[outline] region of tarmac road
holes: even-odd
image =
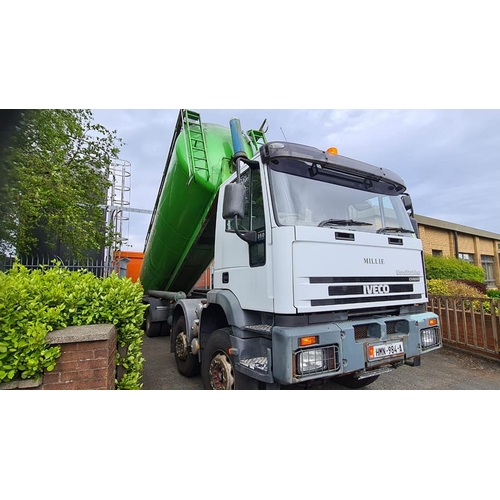
[[[423,355],[420,367],[403,366],[379,377],[374,383],[360,390],[500,390],[500,362],[471,355],[449,348],[443,348]],[[202,390],[201,376],[186,378],[178,373],[173,355],[169,351],[170,337],[161,337],[149,338],[144,335],[143,352],[145,360],[142,380],[143,384],[143,390]],[[320,386],[314,386],[308,389],[337,390],[347,389],[335,383],[331,379]],[[302,386],[291,386],[288,388],[294,390],[306,388]]]

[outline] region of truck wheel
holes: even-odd
[[[152,322],[150,312],[148,307],[145,313],[145,317],[144,328],[145,332],[148,337],[159,337],[162,333],[162,322]]]
[[[175,347],[174,354],[178,372],[182,375],[189,378],[198,375],[200,372],[200,364],[197,356],[190,354],[187,343],[186,326],[184,316],[181,316],[176,322],[172,332]]]
[[[203,385],[204,389],[213,390],[258,390],[260,385],[258,381],[236,371],[234,367],[234,362],[228,352],[231,347],[230,336],[231,332],[231,328],[224,328],[214,332],[209,335],[207,343],[202,352],[202,361],[201,365]]]
[[[356,389],[360,388],[365,387],[376,381],[379,377],[379,375],[374,376],[361,379],[357,379],[351,374],[335,379],[335,382],[345,387],[352,389]]]

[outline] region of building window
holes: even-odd
[[[432,255],[436,257],[439,257],[443,255],[443,251],[441,250],[437,250],[433,249],[432,251]]]
[[[494,257],[489,255],[481,255],[481,265],[485,272],[486,277],[485,281],[487,287],[495,287],[494,266]]]
[[[472,264],[474,264],[474,254],[466,253],[458,253],[459,259],[464,260]]]

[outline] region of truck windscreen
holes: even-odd
[[[273,207],[276,221],[280,225],[291,225],[345,227],[359,231],[400,233],[405,236],[414,237],[413,229],[408,215],[405,210],[400,196],[388,186],[366,178],[328,171],[316,164],[289,158],[272,159],[268,164]]]

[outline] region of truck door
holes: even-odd
[[[242,308],[272,312],[273,307],[270,272],[270,259],[268,254],[270,250],[269,233],[269,224],[267,204],[263,192],[261,173],[259,169],[248,169],[241,174],[241,181],[245,188],[245,217],[239,220],[239,230],[243,232],[248,231],[256,231],[258,240],[254,243],[248,243],[239,238],[234,229],[234,220],[224,221],[221,214],[221,200],[219,204],[215,250],[214,275],[214,287],[229,289],[238,297]]]

